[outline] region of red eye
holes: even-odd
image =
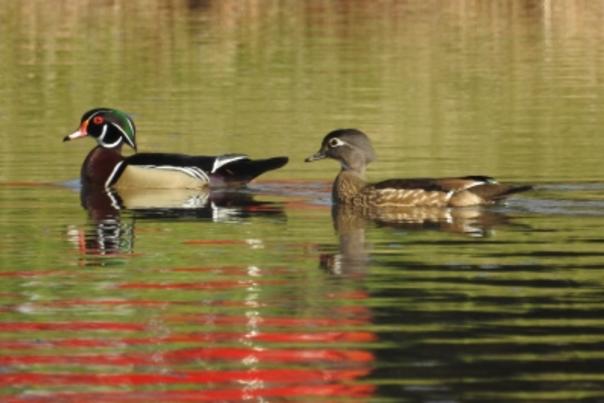
[[[97,125],[100,125],[104,123],[104,118],[101,116],[95,116],[93,119],[93,123]]]

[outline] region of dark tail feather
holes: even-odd
[[[244,184],[252,180],[267,171],[277,169],[288,163],[288,157],[274,157],[269,159],[254,160],[248,159],[238,160],[228,164],[216,171],[215,174],[221,176],[224,181],[229,184]]]
[[[477,186],[473,188],[469,189],[469,191],[479,196],[486,201],[498,201],[507,197],[513,194],[526,191],[533,189],[533,187],[529,185],[516,186],[512,186],[499,184],[484,184],[486,185]]]

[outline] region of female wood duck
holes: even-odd
[[[109,108],[96,108],[84,113],[78,130],[64,138],[63,142],[88,136],[93,137],[99,143],[86,157],[81,169],[81,182],[90,185],[99,185],[118,189],[129,188],[165,189],[174,188],[200,189],[207,187],[223,187],[242,186],[264,172],[282,167],[288,162],[288,157],[277,157],[260,160],[251,160],[248,156],[241,154],[229,154],[218,156],[193,156],[178,154],[156,153],[138,153],[128,157],[121,156],[121,148],[124,143],[137,150],[135,135],[136,131],[132,118],[122,111]]]
[[[356,129],[340,129],[328,133],[323,140],[319,151],[304,161],[309,162],[325,158],[332,158],[341,162],[341,170],[334,182],[332,191],[334,202],[364,207],[408,207],[412,206],[453,207],[493,204],[511,194],[531,189],[531,186],[512,186],[498,183],[495,179],[485,176],[470,176],[455,178],[436,178],[392,179],[369,185],[364,179],[366,166],[376,158],[370,141],[366,134]]]

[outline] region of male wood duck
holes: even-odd
[[[174,188],[199,189],[207,187],[225,187],[242,186],[264,172],[282,167],[288,162],[288,157],[277,157],[259,160],[252,160],[245,154],[227,154],[219,156],[194,156],[179,154],[157,153],[139,153],[126,157],[121,154],[122,145],[125,144],[137,151],[136,138],[136,129],[132,118],[122,111],[109,108],[97,108],[88,111],[82,116],[79,129],[62,140],[67,141],[88,136],[94,138],[98,144],[86,157],[81,169],[81,183],[119,189],[132,188],[176,189]]]
[[[493,178],[486,176],[468,176],[456,178],[432,178],[392,179],[369,185],[365,180],[366,166],[376,158],[371,142],[366,134],[356,129],[338,129],[327,134],[323,139],[320,150],[304,161],[309,162],[330,157],[341,162],[341,170],[333,183],[332,194],[335,203],[348,204],[365,208],[379,207],[390,208],[415,206],[444,207],[459,207],[492,204],[514,193],[530,190],[531,186],[513,186],[499,183]]]

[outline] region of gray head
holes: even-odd
[[[326,135],[323,140],[319,151],[305,159],[305,162],[310,162],[326,158],[331,158],[340,161],[344,170],[352,170],[362,174],[364,172],[366,165],[375,160],[375,154],[371,142],[365,133],[357,129],[339,129],[331,132]]]

